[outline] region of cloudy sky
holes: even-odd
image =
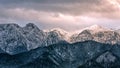
[[[0,23],[16,23],[22,26],[26,25],[25,24],[30,22],[34,23],[39,26],[39,28],[43,29],[60,28],[71,31],[76,30],[89,26],[96,24],[109,27],[112,28],[120,28],[120,0],[0,0]]]

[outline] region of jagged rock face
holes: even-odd
[[[86,30],[82,31],[79,35],[73,36],[72,35],[70,39],[72,43],[73,41],[73,43],[82,41],[93,40],[92,34],[91,34],[89,30]]]
[[[71,36],[71,42],[74,43],[77,41],[77,42],[91,40],[96,41],[101,43],[114,44],[120,44],[120,33],[118,31],[109,29],[107,28],[96,25],[90,27],[88,27],[82,30],[76,35],[74,36],[75,35]]]
[[[18,29],[20,28],[18,25],[14,24],[7,24],[5,25],[0,25],[0,48],[5,52],[10,54],[14,54],[22,52],[27,51],[27,47],[26,49],[27,45],[26,38],[23,36],[21,32],[20,33]]]
[[[31,23],[27,23],[25,27],[21,27],[16,24],[1,24],[0,27],[0,53],[5,53],[14,54],[12,55],[17,54],[23,52],[28,51],[32,49],[36,49],[35,48],[47,46],[58,43],[62,41],[72,42],[72,43],[85,41],[90,40],[96,41],[102,43],[117,44],[115,43],[120,44],[120,34],[114,31],[112,31],[106,30],[101,27],[97,26],[92,27],[89,29],[92,29],[92,30],[88,30],[87,28],[87,30],[83,30],[82,32],[77,35],[73,35],[72,37],[68,36],[65,35],[71,35],[69,34],[65,31],[58,29],[60,30],[53,30],[49,32],[45,32],[41,30],[35,25]],[[92,31],[93,29],[95,30],[96,30],[97,27],[100,30],[98,31]]]
[[[0,50],[1,48],[0,53],[7,53],[12,55],[27,51],[31,50],[32,49],[39,48],[37,47],[42,47],[50,45],[57,43],[61,41],[63,41],[62,37],[59,36],[61,35],[57,34],[59,33],[53,32],[46,33],[41,30],[35,25],[31,23],[27,23],[25,27],[21,27],[16,24],[1,24],[0,27]]]
[[[120,34],[116,32],[112,31],[105,31],[93,33],[92,32],[88,30],[86,30],[82,31],[79,35],[73,36],[71,38],[71,42],[75,43],[76,42],[84,41],[91,40],[96,41],[101,43],[114,44],[119,44],[120,42]]]
[[[24,27],[23,26],[23,31],[22,31],[26,38],[29,42],[29,44],[27,48],[28,48],[28,50],[34,49],[39,47],[42,46],[46,45],[43,43],[45,43],[46,35],[46,34],[35,25],[31,23],[30,23],[28,24]],[[45,45],[43,45],[43,44],[44,44]]]
[[[64,40],[61,36],[62,35],[58,35],[60,34],[54,31],[52,31],[47,33],[46,42],[45,41],[46,45],[46,46],[58,43],[61,41],[65,41]]]
[[[94,37],[94,41],[97,41],[103,43],[116,44],[120,42],[120,36],[117,32],[111,31],[107,31],[103,32],[99,32],[93,35]]]

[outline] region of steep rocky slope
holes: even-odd
[[[71,36],[71,41],[72,43],[77,42],[91,40],[96,41],[102,43],[115,44],[120,44],[120,34],[117,32],[113,30],[109,29],[106,28],[101,26],[95,25],[84,29],[79,33],[76,35]]]
[[[14,55],[4,54],[0,54],[0,67],[7,68],[7,67],[12,68],[20,68],[18,67],[23,68],[76,68],[83,65],[89,61],[92,60],[97,60],[93,58],[95,58],[98,57],[103,54],[107,51],[111,50],[111,48],[112,46],[107,44],[103,44],[92,41],[85,41],[87,42],[82,42],[78,43],[70,44],[66,42],[63,42],[56,44],[46,47],[41,47],[27,52],[21,53]]]

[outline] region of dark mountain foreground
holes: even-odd
[[[120,66],[120,46],[116,44],[117,45],[112,45],[100,43],[92,41],[86,41],[84,42],[80,42],[72,44],[70,44],[66,42],[61,42],[57,44],[51,45],[47,47],[40,47],[36,49],[21,53],[15,55],[11,55],[3,53],[0,54],[0,68],[119,68]]]

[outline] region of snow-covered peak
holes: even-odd
[[[64,35],[68,34],[68,32],[62,29],[58,28],[54,28],[49,31],[53,31],[61,34]]]
[[[39,32],[39,29],[36,25],[32,23],[29,23],[25,25],[27,26],[23,27],[28,30],[38,30]]]
[[[56,32],[61,38],[62,36],[64,40],[69,41],[70,36],[72,36],[74,34],[72,33],[59,28],[54,28],[49,30],[44,30],[44,32]]]
[[[103,27],[98,25],[93,25],[87,28],[92,29],[94,30],[97,29],[103,29]]]
[[[112,31],[112,30],[106,27],[105,27],[98,25],[93,25],[89,27],[87,27],[80,31],[87,30],[89,30],[93,32],[94,33],[102,31]]]
[[[26,23],[26,27],[32,27],[30,28],[38,27],[32,23],[28,23],[27,25]]]
[[[112,30],[105,27],[103,27],[99,25],[92,25],[92,26],[81,29],[73,32],[73,36],[77,36],[81,33],[86,30],[91,32],[92,34],[102,31],[112,31]]]

